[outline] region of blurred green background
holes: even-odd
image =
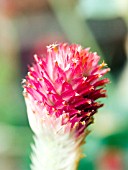
[[[54,42],[62,42],[79,43],[86,47],[90,47],[93,52],[97,51],[108,64],[111,69],[111,74],[107,75],[111,78],[111,84],[107,85],[108,93],[108,98],[103,100],[105,107],[101,109],[97,115],[95,115],[95,123],[89,127],[92,131],[86,140],[86,144],[83,148],[86,157],[81,160],[79,166],[79,170],[128,170],[128,1],[126,0],[62,0],[24,0],[20,1],[14,0],[0,0],[0,170],[29,170],[30,161],[29,156],[31,152],[30,144],[32,143],[32,133],[28,124],[26,109],[22,93],[21,81],[25,76],[27,72],[27,65],[30,64],[35,53],[40,54],[45,51],[45,46]]]

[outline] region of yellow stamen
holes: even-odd
[[[100,65],[100,69],[107,66],[107,65],[104,61],[103,59],[103,61]]]

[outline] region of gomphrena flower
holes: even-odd
[[[80,147],[84,141],[87,127],[93,122],[93,115],[97,112],[98,108],[102,107],[104,105],[96,100],[102,97],[106,97],[106,91],[103,87],[110,81],[106,78],[102,78],[110,69],[106,67],[105,63],[98,64],[100,57],[95,53],[90,52],[88,48],[84,49],[79,45],[75,44],[69,45],[65,43],[60,44],[54,44],[47,46],[47,53],[43,56],[40,57],[36,55],[34,56],[35,62],[32,67],[29,68],[29,71],[23,84],[24,90],[24,95],[26,103],[29,121],[31,127],[35,135],[35,146],[33,146],[32,162],[31,166],[32,170],[76,170],[79,160],[81,156],[81,152]]]

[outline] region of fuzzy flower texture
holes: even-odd
[[[90,52],[89,48],[83,49],[80,45],[74,44],[70,45],[66,43],[61,44],[54,44],[47,46],[47,51],[44,56],[40,56],[35,55],[34,58],[35,62],[32,67],[29,67],[29,71],[27,76],[23,83],[24,90],[23,94],[24,94],[28,115],[30,125],[35,135],[34,137],[35,143],[32,147],[33,148],[33,152],[31,156],[32,161],[31,168],[33,170],[76,170],[80,159],[82,154],[80,153],[82,152],[80,148],[84,141],[85,137],[87,133],[87,128],[93,121],[93,116],[99,108],[103,106],[97,99],[104,97],[106,97],[106,91],[103,86],[109,82],[108,78],[102,78],[110,69],[106,67],[105,63],[98,64],[100,57],[95,53]]]

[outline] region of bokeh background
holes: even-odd
[[[128,170],[128,1],[126,0],[42,0],[0,0],[0,170],[30,170],[29,166],[30,162],[29,156],[31,152],[30,144],[33,142],[32,137],[32,133],[28,124],[26,109],[22,93],[21,81],[25,76],[27,72],[27,65],[33,61],[33,56],[35,53],[39,54],[45,51],[45,46],[54,42],[62,42],[66,41],[72,43],[79,43],[86,47],[91,47],[91,51],[96,51],[102,56],[102,60],[105,60],[111,68],[111,73],[107,75],[111,78],[111,83],[107,86],[108,92],[108,98],[103,100],[105,107],[101,109],[97,115],[95,115],[95,123],[89,127],[92,131],[86,140],[86,143],[83,148],[86,157],[81,160],[79,166],[79,170]]]

